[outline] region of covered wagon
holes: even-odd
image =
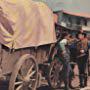
[[[10,75],[9,90],[35,90],[37,85],[38,71],[38,65],[39,63],[43,63],[48,60],[48,54],[46,53],[49,53],[50,47],[51,44],[56,42],[56,38],[55,34],[54,25],[53,13],[52,12],[44,3],[31,1],[32,0],[0,0],[0,76],[5,76]]]

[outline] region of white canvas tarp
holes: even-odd
[[[13,48],[17,49],[20,48],[28,47],[37,46],[45,44],[53,43],[56,42],[56,38],[55,34],[54,25],[53,13],[52,12],[44,3],[31,1],[32,0],[0,0],[0,16],[1,14],[0,23],[0,43],[1,43],[10,48],[12,48],[12,46],[13,44]]]

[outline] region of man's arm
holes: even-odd
[[[59,43],[62,53],[62,54],[66,53],[65,43]]]

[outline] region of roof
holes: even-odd
[[[60,11],[61,10],[66,13],[78,16],[81,16],[90,18],[90,0],[34,0],[36,1],[40,1],[44,2],[54,11]]]

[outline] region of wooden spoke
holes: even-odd
[[[28,76],[30,77],[34,75],[36,71],[34,71]]]
[[[21,85],[17,87],[16,90],[20,90],[22,87],[22,85]]]
[[[27,75],[29,75],[32,70],[34,66],[33,64],[28,71]]]
[[[17,81],[19,82],[15,82],[15,85],[19,85],[23,83],[22,81]]]

